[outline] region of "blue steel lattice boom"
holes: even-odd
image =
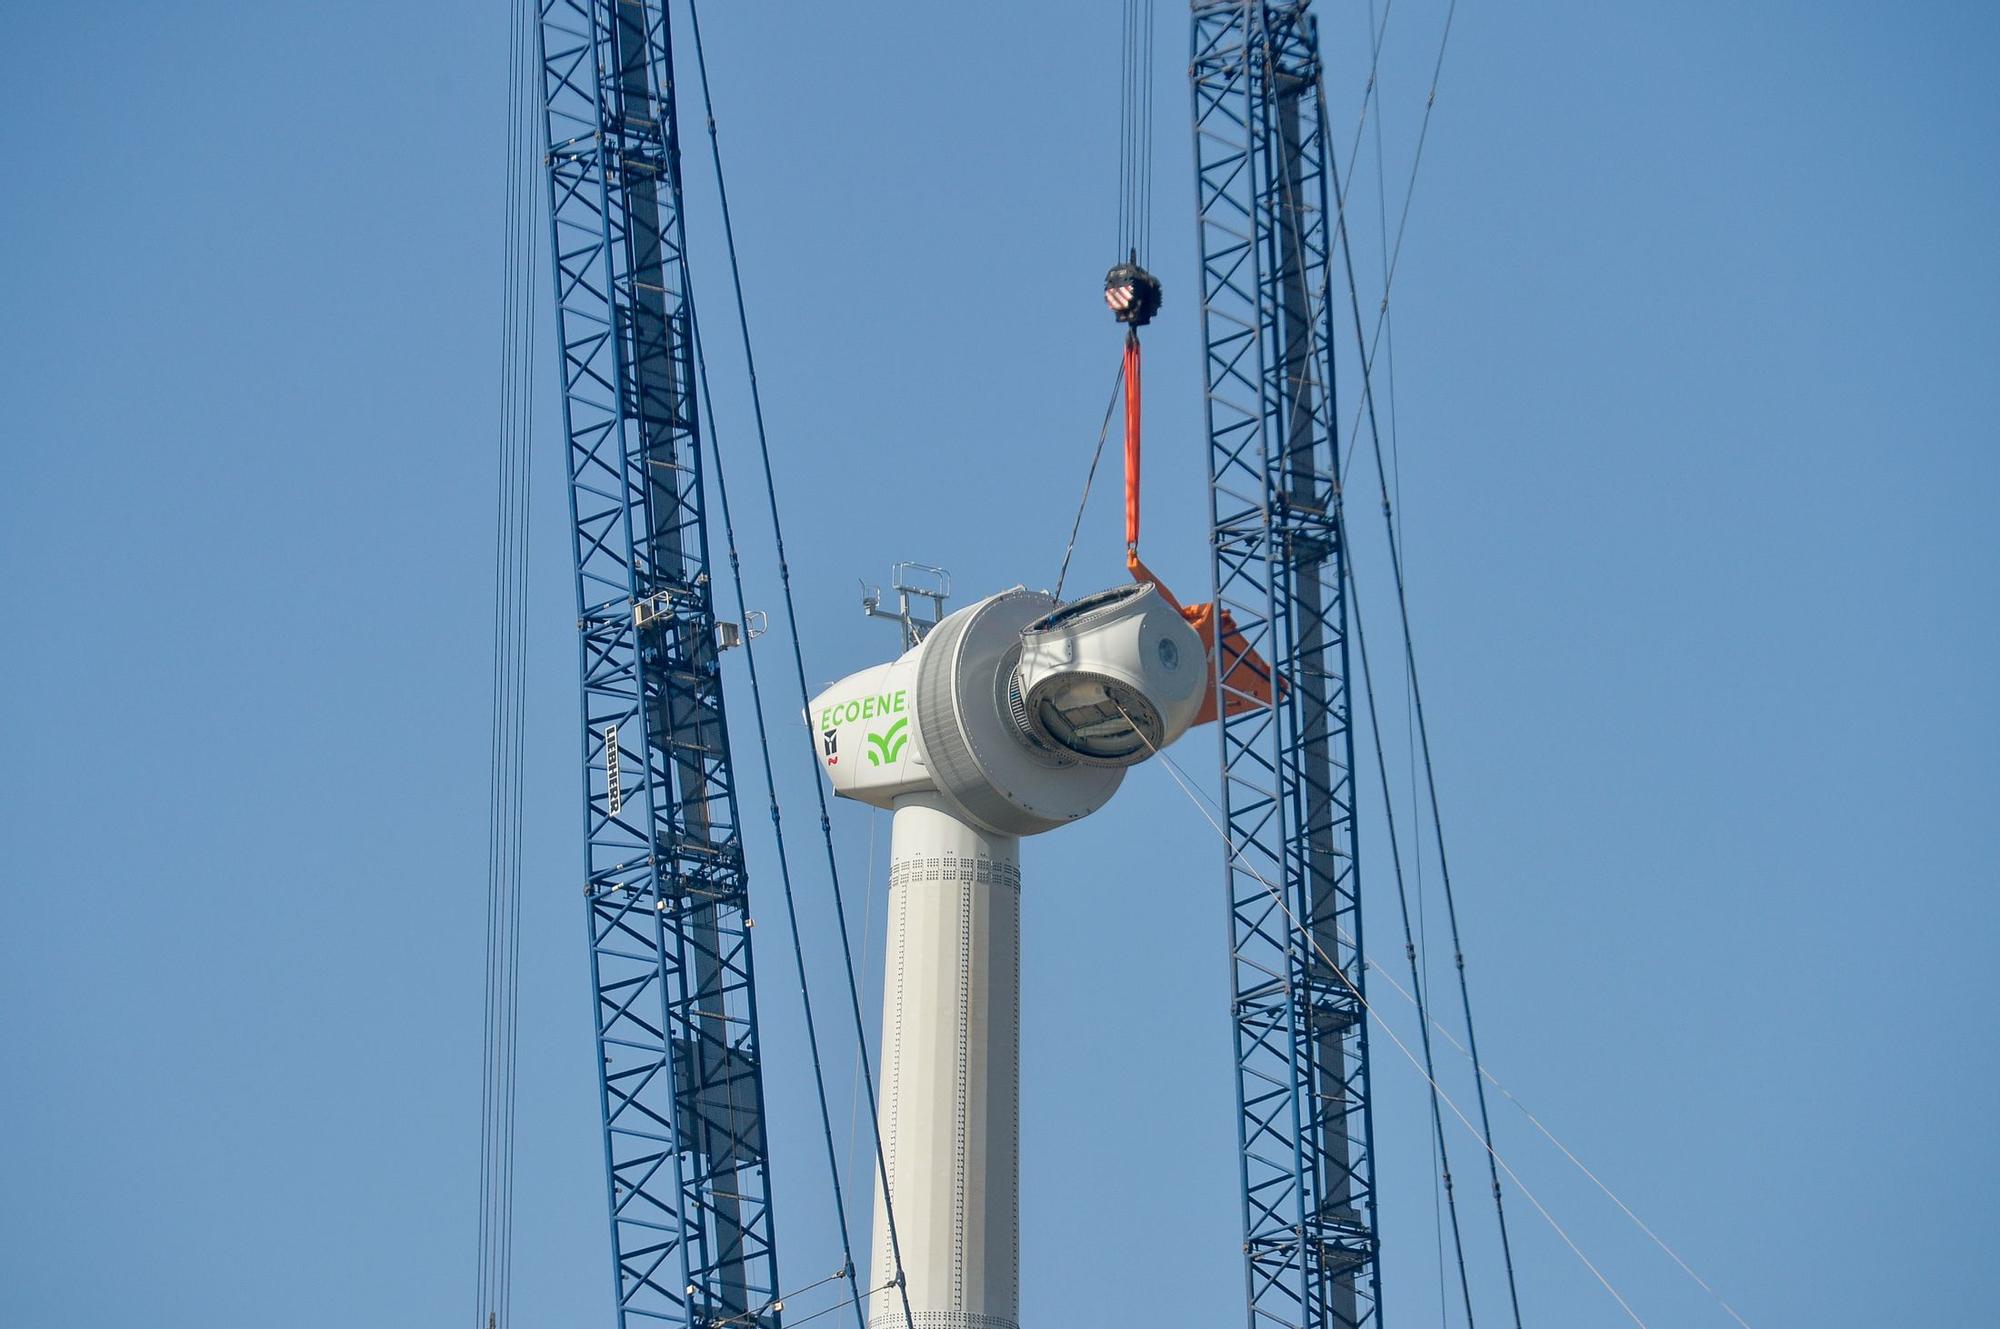
[[[777,1284],[743,853],[720,678],[702,486],[669,23],[662,5],[631,0],[547,0],[539,6],[539,56],[582,676],[587,910],[618,1324],[777,1325]]]
[[[1191,61],[1215,601],[1283,682],[1268,704],[1219,709],[1248,1313],[1250,1328],[1352,1329],[1381,1322],[1348,677],[1347,612],[1329,294],[1329,152],[1314,21],[1305,3],[1193,0]],[[1235,661],[1225,657],[1217,673],[1228,680]]]

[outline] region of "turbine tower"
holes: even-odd
[[[1152,585],[1136,583],[1062,605],[1045,593],[1015,588],[951,614],[899,658],[836,683],[811,704],[825,767],[838,794],[893,811],[878,1120],[890,1193],[876,1187],[872,1327],[903,1324],[899,1271],[917,1324],[933,1329],[1018,1329],[1020,838],[1056,829],[1096,811],[1117,791],[1128,769],[1186,732],[1212,685],[1200,637]]]

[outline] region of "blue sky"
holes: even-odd
[[[1990,1254],[1995,910],[1995,404],[2000,24],[1984,6],[1460,6],[1394,289],[1396,439],[1413,608],[1481,1033],[1492,1070],[1760,1329],[1977,1324],[2000,1292]],[[0,805],[5,817],[0,962],[0,1323],[25,1326],[430,1326],[468,1316],[472,1292],[505,50],[503,6],[192,4],[19,11],[5,43],[0,374]],[[949,565],[965,594],[1053,579],[1118,349],[1097,293],[1115,230],[1116,10],[1044,3],[999,7],[717,5],[705,24],[814,682],[885,658],[893,638],[859,616],[854,587],[904,557]],[[1104,814],[1025,849],[1024,1324],[1103,1312],[1136,1323],[1221,1323],[1240,1312],[1218,845],[1162,771],[1141,770]],[[609,1298],[576,866],[573,644],[549,381],[536,480],[516,1296],[520,1326],[606,1323]],[[1154,260],[1168,304],[1148,343],[1147,556],[1178,587],[1205,582],[1183,11],[1161,6]],[[1443,1321],[1421,1083],[1388,1045],[1376,1049],[1388,1322]],[[1501,1103],[1500,1150],[1651,1325],[1731,1323]],[[791,989],[766,995],[782,1266],[795,1286],[837,1264]],[[1380,108],[1391,218],[1407,171],[1443,7],[1402,0],[1388,23]],[[1552,1231],[1519,1201],[1510,1213],[1531,1324],[1627,1323]],[[1336,124],[1353,124],[1366,6],[1322,4]],[[1107,485],[1089,511],[1073,585],[1118,579],[1118,515]],[[887,823],[844,807],[836,825],[850,882],[882,867]],[[696,275],[718,328],[723,276],[711,210],[695,202]],[[1502,1322],[1488,1230],[1476,1229],[1481,1323]],[[1364,543],[1361,592],[1388,641],[1385,565]],[[752,599],[775,611],[774,567],[750,524]],[[824,900],[806,911],[815,973],[834,976]],[[810,826],[804,761],[780,772],[791,824]],[[1407,787],[1400,689],[1390,689],[1392,781]],[[738,392],[721,400],[725,452],[749,443]],[[1373,874],[1370,917],[1395,940],[1386,873]],[[1198,738],[1175,755],[1203,775],[1214,748]]]

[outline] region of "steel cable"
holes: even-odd
[[[489,779],[478,1250],[475,1319],[476,1329],[499,1329],[511,1318],[514,1123],[517,1095],[523,759],[533,406],[533,338],[529,307],[536,267],[526,147],[533,122],[533,104],[528,95],[528,4],[514,0],[510,14],[502,253],[502,321],[493,608],[494,620]]]
[[[1152,198],[1151,169],[1153,150],[1153,63],[1155,20],[1155,0],[1123,0],[1121,19],[1120,139],[1119,143],[1117,259],[1122,262],[1129,256],[1143,256],[1149,248]]]
[[[1357,353],[1361,363],[1361,402],[1357,404],[1355,435],[1364,412],[1369,426],[1401,622],[1405,664],[1422,756],[1441,885],[1444,893],[1468,1043],[1478,1068],[1477,1046],[1453,890],[1446,855],[1434,771],[1415,662],[1400,549],[1381,449],[1381,434],[1372,385],[1373,366],[1407,222],[1456,5],[1453,0],[1446,14],[1395,243],[1386,266],[1383,295],[1373,343],[1364,337],[1346,210],[1347,193],[1337,167],[1330,172],[1335,182],[1336,225],[1350,296]],[[1515,1329],[1521,1329],[1518,1289],[1496,1155],[1489,1150],[1489,1173]],[[1482,1130],[1490,1139],[1490,1115],[1483,1081],[1474,1079]],[[1316,75],[1318,132],[1326,134],[1324,74]],[[1336,494],[1334,518],[1344,532],[1344,489]],[[1343,463],[1335,474],[1344,477],[1350,468]]]
[[[872,971],[873,903],[876,895],[871,885],[876,880],[877,818],[873,815],[876,809],[870,808],[869,839],[866,880],[870,885],[864,896],[864,916],[861,934],[863,971]],[[857,1048],[854,1063],[852,1087],[850,1099],[850,1135],[843,1158],[848,1170],[852,1172],[860,1118],[862,1056],[861,1049]]]
[[[1399,264],[1417,178],[1437,97],[1437,87],[1455,15],[1457,0],[1451,0],[1446,13],[1400,214],[1396,237],[1391,250],[1375,328],[1362,361],[1364,390],[1371,377],[1376,350],[1390,306],[1390,290]],[[1357,410],[1346,451],[1348,461],[1358,441],[1362,403],[1357,403]],[[1344,201],[1340,208],[1344,236]],[[1322,102],[1324,97],[1322,74]]]
[[[1124,369],[1122,357],[1114,377],[1111,395],[1084,483],[1069,539],[1061,564],[1053,593],[1054,598],[1060,603],[1068,569],[1076,545],[1086,507],[1108,436],[1108,429],[1120,401]]]
[[[1419,969],[1419,950],[1413,930],[1399,835],[1396,826],[1379,716],[1359,604],[1350,561],[1343,561],[1354,617],[1354,630],[1361,667],[1365,700],[1378,771],[1411,982],[1420,1025],[1423,1068],[1428,1079],[1435,1085],[1436,1072],[1425,993]],[[1430,1105],[1434,1138],[1468,1329],[1475,1324],[1464,1243],[1436,1090],[1432,1091]],[[1352,555],[1341,523],[1336,519],[1342,548]]]
[[[1423,1026],[1424,1061],[1422,1069],[1433,1088],[1431,1103],[1440,1180],[1445,1192],[1461,1291],[1468,1329],[1475,1323],[1464,1243],[1436,1095],[1435,1065],[1428,1035],[1428,1025]],[[1395,830],[1392,803],[1388,795],[1386,770],[1377,727],[1376,732],[1377,757],[1382,773],[1385,814],[1388,820],[1394,870],[1413,981],[1417,981],[1418,959],[1411,932],[1411,923],[1401,859],[1401,846]],[[1319,329],[1330,297],[1331,263],[1324,266],[1318,293],[1308,290],[1304,324],[1313,343],[1307,363],[1316,368],[1331,349],[1320,344]],[[1345,218],[1346,189],[1341,183],[1337,161],[1329,161],[1327,174],[1333,177],[1338,223],[1338,240],[1346,261],[1346,275],[1358,322],[1358,294]],[[1356,145],[1377,85],[1382,35],[1386,29],[1388,10],[1386,5],[1380,26],[1369,22],[1375,38],[1371,48],[1371,65],[1356,134]],[[1332,149],[1326,115],[1326,100],[1323,71],[1316,71],[1314,83],[1314,130],[1330,155]],[[1284,208],[1293,216],[1303,215],[1302,205],[1294,194],[1289,172],[1279,173]],[[1302,280],[1309,268],[1301,236],[1296,227],[1292,233],[1292,251],[1287,260],[1296,264]],[[1261,44],[1266,87],[1279,86],[1269,35]],[[1343,502],[1339,483],[1345,469],[1336,468],[1333,513],[1337,526],[1340,522]],[[1520,1329],[1510,1253],[1507,1262],[1509,1292],[1516,1305],[1516,1329]],[[1343,575],[1348,575],[1345,552],[1351,549],[1342,525],[1338,543],[1343,552]],[[1328,385],[1303,382],[1297,385],[1301,390],[1318,385],[1324,393]],[[1332,435],[1329,443],[1336,450],[1335,463],[1338,468],[1338,435]],[[1375,708],[1371,685],[1368,699],[1372,722]],[[1507,1247],[1503,1212],[1501,1218],[1503,1250]],[[1367,373],[1364,367],[1364,395],[1368,392]],[[1495,1188],[1496,1209],[1499,1201],[1496,1177]],[[1355,941],[1357,954],[1363,954]]]
[[[689,13],[724,238],[772,531],[800,708],[810,708],[810,690],[804,667],[797,616],[752,345],[715,118],[696,3],[690,0]],[[862,1052],[863,1080],[872,1123],[878,1120],[879,1108],[867,1056],[866,1033],[824,783],[819,775],[817,751],[809,736],[805,751],[809,756],[840,944],[855,1035]],[[885,1225],[906,1329],[914,1329],[914,1318],[905,1281],[886,1158],[878,1128],[874,1133],[876,1167],[881,1186]],[[774,827],[778,822],[778,809],[773,801]]]
[[[1476,1072],[1525,1116],[1536,1130],[1626,1215],[1641,1232],[1717,1302],[1720,1307],[1744,1329],[1751,1329],[1744,1317],[1593,1170],[1560,1139],[1490,1068],[1482,1064]],[[1390,969],[1364,956],[1363,967],[1381,977],[1401,997],[1423,1012],[1426,1008],[1411,989],[1405,987]],[[1452,1048],[1470,1062],[1470,1050],[1453,1032],[1433,1015],[1424,1015],[1432,1030]],[[1215,808],[1215,801],[1186,779],[1170,759],[1162,756],[1161,760],[1181,777],[1175,783],[1200,807]],[[1355,945],[1354,937],[1336,923],[1337,936],[1349,945]],[[1269,891],[1271,885],[1245,864],[1245,870]],[[1220,828],[1214,817],[1204,810],[1204,817],[1212,828]],[[1233,859],[1240,860],[1240,851],[1231,851]],[[1361,634],[1357,625],[1357,646]]]
[[[1184,772],[1140,731],[1141,739],[1223,843],[1227,855],[1264,888],[1288,922],[1290,931],[1299,936],[1340,979],[1377,1028],[1386,1034],[1465,1128],[1530,1201],[1537,1211],[1640,1329],[1648,1329],[1645,1321],[1525,1184],[1448,1093],[1424,1069],[1420,1060],[1391,1026],[1387,1025],[1343,968],[1324,949],[1299,920],[1278,889],[1243,858],[1242,851],[1230,842],[1227,831],[1208,811]],[[1138,729],[1137,723],[1126,713],[1127,723]]]
[[[1380,437],[1368,377],[1364,370],[1363,395],[1368,398],[1367,407],[1375,463],[1380,483],[1381,505],[1401,623],[1404,660],[1421,753],[1440,880],[1444,897],[1468,1043],[1477,1069],[1479,1061],[1459,926],[1442,825],[1434,766],[1414,654],[1400,549],[1382,456]],[[1498,1170],[1491,1169],[1491,1183],[1510,1297],[1516,1328],[1521,1324],[1517,1286]],[[1482,1128],[1490,1133],[1490,1118],[1483,1081],[1474,1080]],[[1344,529],[1344,499],[1336,505],[1336,519]],[[1357,342],[1361,328],[1357,301],[1355,305]],[[1352,256],[1346,253],[1352,287]]]
[[[715,468],[717,494],[724,527],[725,544],[739,618],[746,626],[742,641],[751,692],[766,791],[776,847],[776,859],[791,935],[817,1101],[826,1146],[845,1275],[853,1285],[855,1264],[810,989],[770,747],[769,732],[753,640],[747,630],[748,611],[742,571],[705,360],[695,318],[692,283],[684,285],[694,356],[708,427],[710,455]],[[857,1311],[857,1329],[866,1328]]]

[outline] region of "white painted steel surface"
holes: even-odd
[[[1017,1329],[1019,1289],[1018,1199],[1020,882],[1017,838],[976,829],[960,820],[933,794],[900,799],[893,820],[883,1014],[880,1124],[911,1311],[918,1329]],[[879,1175],[876,1190],[872,1287],[890,1283],[894,1268]],[[874,1329],[903,1325],[902,1297],[889,1287],[870,1298],[869,1324]]]

